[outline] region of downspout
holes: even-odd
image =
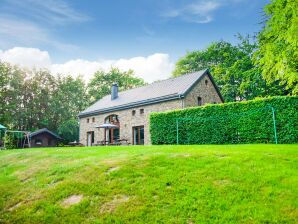
[[[181,107],[183,110],[184,106],[184,97],[181,93],[179,96],[179,98],[181,101]]]

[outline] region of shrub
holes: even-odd
[[[179,126],[179,144],[220,144],[243,143],[275,143],[272,108],[274,108],[278,143],[298,143],[298,96],[287,97],[275,97],[235,103],[228,103],[204,106],[151,114],[150,119],[150,131],[152,144],[177,144],[177,118]]]

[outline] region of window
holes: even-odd
[[[89,123],[89,118],[87,118],[87,123]]]
[[[198,106],[201,106],[202,104],[202,99],[203,98],[199,97],[198,96],[197,101]]]
[[[208,80],[205,80],[205,84],[207,87],[208,83]]]
[[[93,117],[92,120],[93,124],[95,121],[95,117]]]
[[[140,114],[144,114],[144,109],[140,109]]]
[[[132,110],[132,116],[135,116],[136,112],[135,110]]]
[[[36,139],[35,142],[36,145],[42,145],[42,140],[40,139]]]

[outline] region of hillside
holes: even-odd
[[[298,223],[298,206],[297,202],[298,194],[298,145],[213,145],[211,146],[158,146],[70,148],[57,148],[14,150],[0,151],[0,223],[145,223]]]

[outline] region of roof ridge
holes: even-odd
[[[150,83],[146,85],[141,86],[129,89],[117,92],[119,93],[117,94],[120,94],[126,92],[132,91],[138,89],[144,88],[155,84],[161,83],[167,81],[176,79],[190,75],[194,74],[195,73],[201,73],[201,72],[205,73],[208,69],[202,69],[202,70],[186,73],[179,76],[169,78],[161,80],[156,81],[152,83]],[[111,94],[107,95],[102,98],[107,97],[112,95]],[[95,102],[93,103],[95,103],[101,100],[103,98],[100,99]]]

